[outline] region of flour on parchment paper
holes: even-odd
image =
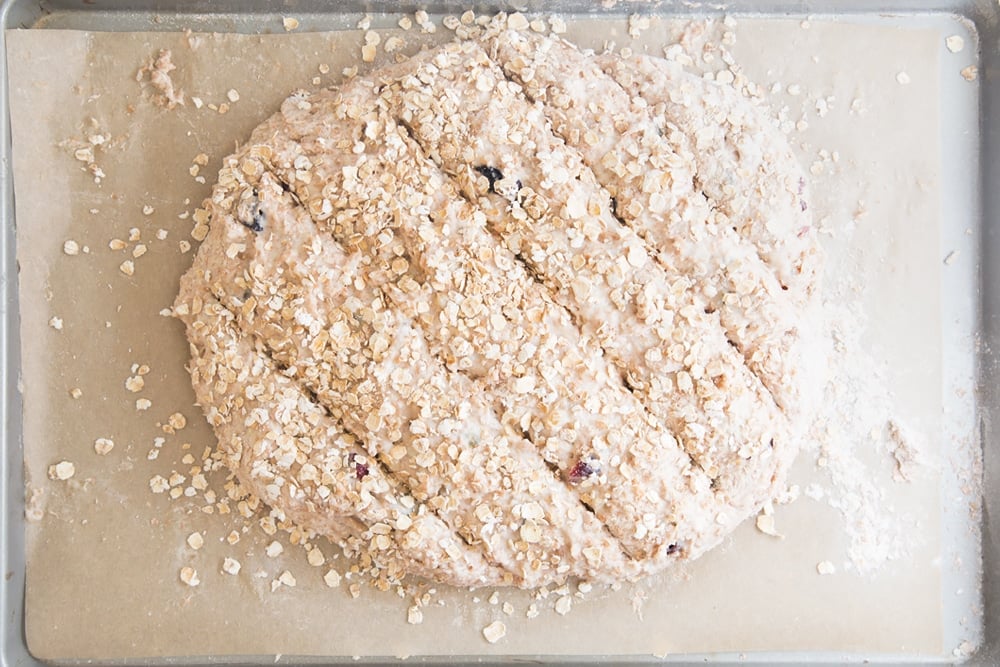
[[[859,261],[859,255],[873,251],[851,242],[859,223],[867,216],[862,198],[866,189],[859,176],[847,179],[847,188],[842,185],[847,168],[841,161],[842,146],[806,146],[803,134],[812,125],[822,124],[836,104],[850,108],[852,114],[865,107],[863,99],[838,100],[815,81],[750,81],[732,51],[737,42],[738,22],[729,16],[721,21],[694,21],[674,31],[663,56],[774,109],[777,124],[787,135],[809,175],[809,190],[814,194],[828,189],[859,200],[840,201],[838,210],[815,209],[821,242],[835,237],[850,249],[847,257],[831,257],[820,305],[801,318],[804,346],[801,384],[809,415],[801,426],[804,437],[800,456],[815,462],[824,481],[801,488],[793,485],[782,500],[791,502],[803,495],[838,510],[847,541],[848,570],[872,576],[893,561],[905,557],[914,538],[908,528],[914,518],[898,514],[886,501],[886,489],[876,480],[871,461],[888,461],[893,467],[893,483],[906,483],[920,474],[922,466],[934,464],[924,452],[928,446],[897,412],[885,369],[878,367],[863,339],[870,324],[862,302],[865,284],[843,269]],[[761,514],[760,531],[777,536],[782,531],[769,512]],[[864,225],[878,225],[880,221],[867,219]],[[803,21],[800,29],[809,30],[809,21]]]

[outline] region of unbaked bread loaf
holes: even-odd
[[[452,43],[327,91],[293,94],[224,165],[208,205],[210,230],[182,284],[174,310],[188,325],[193,386],[228,463],[243,484],[291,521],[338,543],[381,583],[397,581],[408,573],[461,586],[507,585],[534,587],[572,577],[604,582],[634,578],[703,554],[777,493],[796,450],[798,316],[816,289],[820,258],[803,192],[805,182],[784,138],[758,106],[658,59],[586,55],[564,40],[500,30],[482,40]]]

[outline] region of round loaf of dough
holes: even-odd
[[[801,173],[785,140],[761,108],[738,94],[655,58],[587,55],[562,40],[512,31],[495,31],[481,41],[456,42],[329,90],[293,94],[224,165],[207,207],[210,230],[183,282],[174,310],[188,325],[193,385],[227,462],[243,485],[292,523],[336,541],[383,585],[411,574],[461,586],[538,586],[574,577],[597,581],[627,580],[700,556],[778,493],[796,449],[798,319],[815,291],[820,262]]]

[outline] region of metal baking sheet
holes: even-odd
[[[6,538],[3,551],[5,577],[3,596],[5,627],[3,659],[16,664],[30,664],[23,637],[23,489],[19,426],[17,293],[14,249],[12,193],[10,180],[9,141],[4,143],[1,167],[4,171],[5,195],[0,211],[5,221],[3,240],[5,327],[0,334],[5,356],[3,385],[4,455],[3,533]],[[239,3],[240,11],[225,12],[224,3],[179,3],[173,8],[160,3],[130,3],[98,2],[94,4],[7,2],[2,9],[3,26],[127,31],[148,30],[175,30],[195,25],[202,30],[251,32],[280,30],[280,20],[268,3]],[[978,400],[986,458],[987,489],[994,489],[997,472],[996,446],[990,436],[990,420],[997,396],[984,388],[997,386],[998,370],[988,350],[995,347],[1000,328],[996,315],[1000,302],[995,287],[1000,284],[992,273],[1000,248],[997,194],[984,186],[982,200],[969,223],[977,233],[962,249],[976,259],[967,265],[982,267],[981,273],[945,286],[945,292],[964,295],[969,301],[964,304],[977,313],[982,351],[979,359],[983,389]],[[945,147],[945,165],[963,159],[979,160],[982,184],[1000,182],[996,161],[998,136],[997,110],[996,73],[998,21],[996,4],[986,2],[948,5],[887,3],[877,9],[906,17],[931,12],[968,17],[980,35],[982,102],[978,132],[966,132],[967,145]],[[353,25],[361,8],[344,4],[335,11],[325,11],[321,3],[302,2],[291,8],[306,29],[323,30]],[[988,574],[985,582],[987,635],[983,648],[971,664],[996,664],[1000,657],[995,605],[997,584]],[[830,14],[832,7],[819,4],[769,7],[732,2],[724,9],[732,13],[751,12],[780,17],[793,10],[795,16]],[[624,4],[605,10],[596,6],[562,3],[557,6],[568,14],[587,12],[622,15],[636,10],[691,14],[693,8]],[[987,493],[983,547],[987,574],[996,568],[998,528],[991,503],[998,501],[995,493]],[[846,659],[892,660],[891,656],[776,655],[756,654],[748,658],[760,662],[809,660],[821,663],[838,663]],[[838,2],[837,12],[877,14],[871,6],[850,7]],[[979,182],[974,178],[959,190],[974,198]],[[454,11],[467,5],[426,6],[429,11]],[[720,7],[694,9],[697,17],[720,12]],[[395,13],[416,8],[395,4],[383,7]],[[978,282],[982,289],[970,294],[969,286]],[[735,659],[739,656],[714,656],[715,660]],[[379,11],[379,6],[365,5],[366,11]],[[476,7],[484,13],[499,7]],[[693,661],[704,656],[684,656]]]

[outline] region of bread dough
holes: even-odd
[[[585,55],[565,41],[497,29],[480,41],[456,42],[326,91],[293,94],[224,165],[207,207],[210,230],[181,286],[174,311],[188,325],[193,385],[228,463],[244,486],[293,523],[338,542],[383,587],[411,574],[457,585],[538,586],[576,577],[599,581],[631,579],[703,554],[779,491],[796,449],[798,311],[813,293],[820,263],[800,170],[764,111],[735,93],[687,75],[656,59]]]

